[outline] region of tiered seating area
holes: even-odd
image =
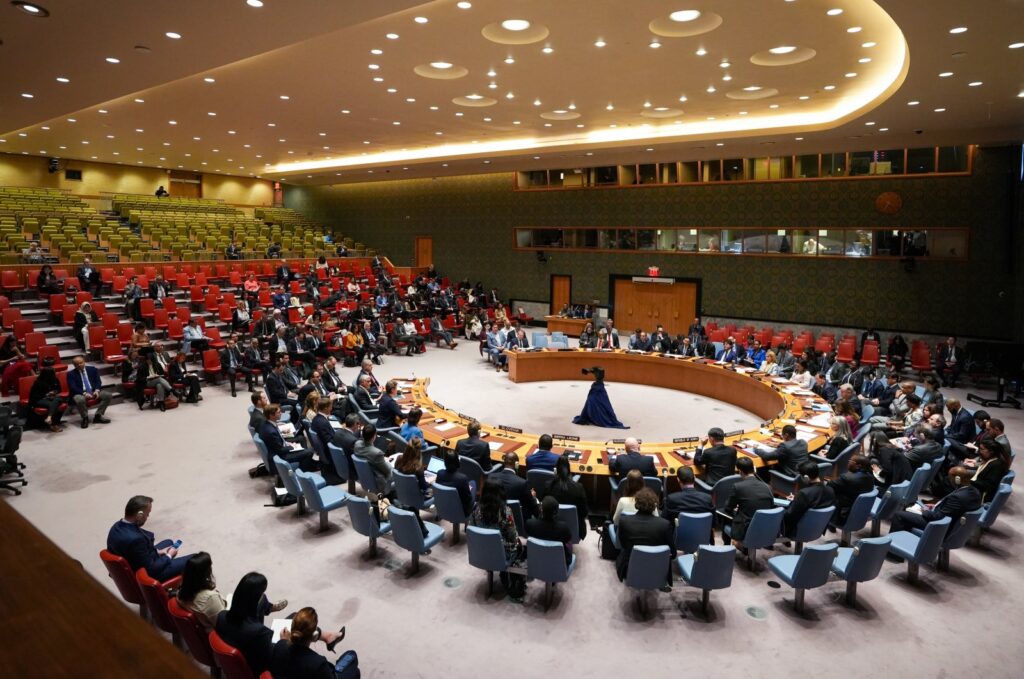
[[[255,208],[255,216],[272,226],[303,229],[317,229],[316,224],[305,216],[289,208]],[[348,249],[358,252],[365,252],[369,257],[377,253],[372,250],[368,250],[364,244],[356,242],[351,238],[342,238],[338,240]]]
[[[0,187],[0,264],[16,264],[22,261],[21,253],[33,241],[38,242],[46,256],[73,261],[101,248],[97,236],[107,223],[105,217],[76,197],[57,189],[14,187]]]

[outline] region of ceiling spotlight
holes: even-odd
[[[414,22],[420,24],[424,24],[428,23],[429,19],[425,17],[421,16],[418,16],[414,18]]]
[[[967,27],[959,26],[961,27],[955,27],[949,30],[950,35],[951,34],[960,34],[965,32],[968,30]]]
[[[136,103],[144,103],[144,100],[140,98],[134,98],[133,102],[134,101]]]
[[[208,83],[212,83],[216,82],[214,78],[210,77],[204,77],[204,82]]]
[[[373,80],[375,82],[382,82],[385,80],[381,77],[374,77]]]
[[[852,78],[857,77],[858,74],[854,72],[849,72],[845,74],[846,79],[847,78]]]
[[[645,101],[643,105],[644,108],[649,108],[652,106],[651,102],[647,101]]]
[[[508,56],[504,61],[504,63],[509,64],[514,64],[515,60],[512,56]]]
[[[661,44],[658,40],[654,39],[649,43],[649,47],[653,49],[661,48]]]
[[[859,26],[854,26],[847,29],[848,34],[849,33],[856,33],[861,32],[862,28]]]
[[[246,4],[251,7],[256,8],[261,8],[264,4],[262,0],[246,0]]]
[[[614,110],[614,105],[610,103],[606,106],[606,110],[610,111]]]
[[[448,62],[440,61],[432,62],[431,61],[430,66],[437,69],[444,70],[452,68],[453,64]]]
[[[492,69],[487,72],[487,76],[490,77],[496,77],[496,72]]]
[[[568,107],[569,110],[574,110],[576,109],[576,105],[573,103],[571,103]]]
[[[58,77],[57,76],[56,81],[62,83],[69,83],[70,81],[68,78],[64,77]]]
[[[807,95],[803,95],[798,98],[800,100],[808,100],[810,97]]]
[[[168,123],[170,125],[177,125],[177,121],[175,120],[169,120]]]
[[[467,1],[459,1],[456,6],[460,9],[467,10],[465,9],[470,9],[472,7],[472,3]]]
[[[726,61],[723,61],[718,65],[722,68],[728,68],[732,65],[729,61],[725,60]]]
[[[513,92],[509,92],[505,95],[507,99],[514,99],[514,95],[515,96]]]
[[[969,87],[975,87],[980,86],[984,83],[981,81],[973,81],[968,84]]]
[[[49,11],[40,6],[28,2],[14,1],[12,3],[15,7],[32,16],[39,18],[44,18],[49,16]]]
[[[535,99],[533,103],[534,106],[541,106],[542,104],[541,100],[537,99]]]
[[[935,108],[934,111],[935,112],[939,113],[947,111],[946,110],[946,108],[942,107],[938,108]]]
[[[701,47],[696,50],[695,54],[698,56],[704,56],[707,54],[707,50],[705,48]]]
[[[868,121],[864,123],[866,127],[867,126],[874,126],[876,123],[873,121]]]
[[[825,13],[829,16],[837,16],[843,13],[844,9],[834,8],[829,10]]]
[[[521,19],[509,19],[501,22],[501,26],[507,30],[517,32],[527,30],[532,25],[529,21]]]
[[[180,33],[174,32],[166,32],[165,34],[168,38],[177,40],[181,38],[182,37]]]
[[[109,112],[105,109],[98,109],[98,111],[97,112],[101,114],[105,114]]]
[[[594,44],[596,47],[601,48],[605,46],[606,46],[606,42],[602,39],[598,39]]]
[[[685,95],[683,95],[679,97],[679,101],[681,102],[685,102],[689,100],[688,99]]]
[[[916,100],[911,100],[913,101],[908,101],[907,105],[910,106],[914,106],[919,105],[920,102]]]
[[[865,63],[869,63],[873,60],[872,59],[867,57],[863,57],[858,60],[858,63],[865,64]]]
[[[772,104],[768,106],[771,109],[777,109],[779,108],[779,104]]]
[[[276,127],[276,123],[271,122],[266,124],[268,125],[266,126],[271,127]]]
[[[119,64],[120,60],[118,58],[112,57],[108,57],[104,60],[109,63],[114,64]]]
[[[211,112],[213,111],[207,113],[208,116],[214,117],[217,115],[216,112]]]
[[[1016,42],[1008,45],[1009,50],[1010,49],[1019,49],[1023,47],[1024,47],[1024,42]]]
[[[826,91],[831,91],[836,89],[836,85],[827,85],[822,88]]]
[[[804,140],[804,137],[795,137],[795,140],[800,141]]]
[[[669,17],[672,21],[681,23],[694,21],[701,16],[701,12],[697,10],[681,10],[670,13]]]
[[[890,129],[886,127],[883,127],[878,129],[881,132],[886,132]]]
[[[768,49],[770,53],[780,55],[787,54],[791,53],[797,49],[795,46],[784,45]]]
[[[553,52],[553,48],[549,46],[544,46],[546,47],[542,48],[542,52],[546,54],[549,54]]]
[[[341,112],[343,114],[350,114],[350,110],[346,109],[342,109]]]
[[[712,85],[710,85],[706,90],[706,92],[710,93],[714,93],[717,91],[715,87]]]
[[[34,98],[34,95],[30,93],[23,93],[20,95],[24,98],[30,99]]]
[[[377,70],[381,67],[377,64],[368,64],[368,68],[371,70]]]
[[[871,48],[877,45],[877,43],[873,41],[867,41],[869,42],[862,43],[861,46],[863,48]]]
[[[743,91],[753,92],[760,91],[762,88],[759,86],[752,86],[754,85],[743,88],[745,90]]]
[[[466,95],[466,98],[472,100],[478,100],[483,98],[482,95],[476,94],[472,94]]]
[[[938,73],[939,77],[944,78],[949,77],[954,75],[954,73],[948,71],[944,72]]]
[[[77,122],[77,119],[73,118],[67,118],[67,122],[73,123]]]
[[[397,89],[393,88],[389,88],[388,87],[387,92],[392,94],[397,93]]]
[[[385,37],[390,40],[395,40],[399,39],[399,35],[395,33],[387,33]]]
[[[496,82],[490,82],[488,86],[489,89],[497,89],[498,86]]]
[[[725,143],[720,142],[716,143],[716,145],[717,147],[721,147],[725,145],[723,144]]]

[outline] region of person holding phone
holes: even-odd
[[[107,551],[126,559],[134,572],[141,568],[145,568],[150,577],[163,582],[182,574],[188,561],[192,555],[178,556],[181,540],[164,540],[154,545],[154,534],[141,528],[148,519],[152,510],[153,498],[141,495],[131,497],[125,507],[124,517],[115,523],[108,532]]]

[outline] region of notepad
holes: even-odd
[[[817,437],[815,433],[797,430],[796,437],[801,440],[809,442]]]
[[[287,618],[282,618],[278,619],[273,619],[270,621],[270,625],[273,635],[274,640],[281,639],[281,630],[290,630],[291,626],[292,620]]]
[[[502,447],[503,443],[497,441],[493,441],[488,443],[489,449],[493,451],[494,450],[498,450]]]
[[[445,423],[435,427],[436,430],[441,432],[448,431],[455,428],[457,424],[450,422]]]

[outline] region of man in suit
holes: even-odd
[[[254,337],[258,338],[264,343],[269,342],[276,333],[277,327],[272,313],[265,313],[255,324],[253,328],[253,333]]]
[[[271,367],[267,360],[265,360],[263,351],[258,338],[254,337],[249,342],[249,346],[245,348],[242,357],[244,367],[249,371],[247,374],[251,385],[254,380],[253,370],[259,370],[262,374],[266,374],[271,371]]]
[[[913,438],[914,445],[904,454],[912,470],[916,470],[926,463],[930,463],[942,454],[942,447],[935,439],[935,433],[929,424],[916,428]]]
[[[297,391],[297,399],[299,403],[305,404],[307,398],[310,393],[315,392],[331,404],[331,397],[335,395],[328,392],[322,380],[322,376],[319,369],[315,369],[311,374],[308,381]]]
[[[251,402],[253,407],[250,413],[249,425],[257,434],[266,420],[263,411],[270,403],[266,395],[263,391],[258,391],[253,393],[250,397]]]
[[[385,455],[375,444],[377,429],[373,424],[367,424],[362,427],[360,439],[356,441],[353,450],[354,457],[365,459],[369,464],[373,472],[378,488],[382,489],[383,495],[390,495],[393,489],[393,479],[392,468]]]
[[[282,259],[280,264],[277,268],[276,273],[276,281],[278,285],[286,286],[292,281],[296,279],[296,275],[294,271],[291,270],[286,260]]]
[[[272,364],[276,364],[282,356],[287,359],[289,352],[289,342],[287,336],[287,327],[283,326],[275,327],[274,334],[269,338],[267,343],[269,352],[269,357]]]
[[[875,408],[877,414],[884,414],[889,413],[890,408],[899,391],[899,385],[900,375],[894,372],[891,372],[886,375],[886,384],[882,389],[881,394],[876,398],[871,399],[870,402]]]
[[[334,431],[333,440],[328,441],[341,448],[347,461],[348,492],[355,495],[355,483],[357,475],[352,459],[356,442],[360,440],[360,422],[358,416],[354,413],[349,413],[344,419],[342,427]]]
[[[685,357],[695,357],[697,354],[696,350],[692,342],[690,337],[685,337],[675,346],[675,354]]]
[[[776,349],[776,356],[779,367],[779,377],[790,378],[793,374],[797,362],[795,357],[785,344],[780,344]]]
[[[646,331],[641,331],[630,338],[629,349],[639,351],[652,351],[652,342]]]
[[[384,429],[393,428],[400,425],[402,420],[406,419],[408,412],[404,412],[395,400],[397,393],[397,381],[393,379],[386,382],[384,392],[377,404],[378,410],[376,427],[379,429]]]
[[[651,336],[651,351],[662,353],[667,353],[671,345],[671,338],[665,331],[663,325],[659,324],[656,327],[655,331]]]
[[[451,332],[444,327],[441,319],[439,313],[435,311],[432,315],[430,323],[431,337],[439,342],[444,341],[450,349],[454,349],[457,345],[452,336]]]
[[[867,457],[860,455],[853,455],[848,464],[848,470],[834,479],[827,482],[835,494],[835,501],[836,513],[833,523],[840,525],[844,524],[855,501],[859,495],[869,492],[874,488],[874,481],[871,475],[870,462]]]
[[[241,259],[241,251],[236,242],[232,241],[227,247],[225,251],[225,255],[226,259],[231,260],[237,260]]]
[[[865,373],[865,377],[863,383],[858,391],[860,400],[871,402],[880,398],[885,388],[885,384],[883,380],[879,379],[873,370],[870,370]]]
[[[82,264],[78,268],[76,273],[79,283],[80,290],[84,292],[92,288],[95,290],[94,294],[98,297],[101,291],[101,285],[100,274],[98,270],[92,263],[90,257],[85,257]]]
[[[537,515],[537,501],[526,481],[517,474],[518,456],[515,452],[508,452],[502,457],[503,468],[498,472],[489,476],[488,479],[493,480],[503,488],[507,499],[519,501],[524,520],[528,520]]]
[[[526,457],[527,471],[534,469],[543,469],[553,471],[560,456],[552,452],[553,440],[549,434],[543,434],[538,441],[538,449]]]
[[[715,427],[708,431],[707,436],[701,446],[697,449],[694,459],[694,464],[703,471],[705,482],[712,486],[722,478],[733,474],[737,460],[737,453],[734,447],[724,445],[724,433],[721,428]]]
[[[377,407],[370,390],[371,384],[369,375],[362,375],[359,380],[354,390],[354,398],[359,409],[364,411],[375,410]]]
[[[790,503],[786,508],[783,519],[783,535],[790,538],[795,536],[799,522],[810,509],[817,509],[834,506],[835,500],[835,491],[829,486],[821,483],[819,477],[819,469],[816,462],[809,460],[800,464],[799,470],[801,477],[798,491],[789,497]]]
[[[618,537],[621,547],[616,563],[618,577],[622,582],[626,579],[630,559],[634,546],[669,546],[672,557],[674,554],[674,530],[672,525],[667,519],[654,515],[658,502],[657,493],[646,487],[638,491],[635,496],[636,514],[624,514],[620,519]],[[671,590],[671,567],[666,574],[666,583],[661,590],[666,591]]]
[[[723,349],[716,354],[716,362],[723,364],[737,363],[739,359],[739,355],[732,340],[726,339],[723,345]]]
[[[956,382],[959,375],[962,370],[963,360],[963,349],[957,346],[955,337],[948,337],[945,345],[939,353],[938,362],[939,371],[943,380],[943,386],[952,388],[956,387]]]
[[[277,404],[272,403],[264,408],[265,421],[258,432],[268,450],[270,457],[277,456],[291,464],[298,463],[301,469],[308,471],[316,471],[316,465],[313,459],[313,451],[305,448],[294,448],[285,440],[278,427],[278,423],[281,419],[281,407]]]
[[[321,367],[321,377],[325,387],[329,392],[341,395],[346,395],[348,390],[337,371],[337,359],[333,356],[329,356],[324,362]]]
[[[317,404],[317,413],[311,422],[310,429],[317,435],[321,448],[318,452],[325,477],[330,484],[336,484],[341,482],[341,478],[334,466],[333,462],[326,445],[333,442],[334,436],[334,428],[331,423],[332,405],[331,400],[323,399]]]
[[[148,294],[149,298],[158,302],[166,297],[170,296],[170,284],[166,282],[161,274],[157,274],[154,280],[149,283],[148,290]]]
[[[953,441],[963,444],[967,443],[975,438],[975,423],[971,413],[961,406],[960,400],[956,398],[950,398],[946,400],[946,407],[950,415],[950,419],[945,431],[945,437],[951,441],[951,447]]]
[[[735,483],[726,504],[726,513],[732,516],[731,526],[730,530],[733,541],[742,543],[749,525],[756,511],[763,509],[774,509],[774,497],[769,486],[756,476],[753,461],[745,456],[736,460],[735,469],[741,478]]]
[[[625,454],[614,456],[609,465],[610,470],[616,474],[617,478],[621,481],[630,470],[637,469],[645,476],[657,476],[657,472],[652,458],[641,454],[639,441],[631,436],[624,441]]]
[[[99,405],[93,418],[94,423],[107,423],[111,421],[103,416],[112,399],[109,391],[101,391],[102,382],[98,371],[95,367],[87,366],[84,357],[76,356],[73,360],[73,369],[67,372],[67,379],[69,394],[69,398],[80,414],[82,428],[87,428],[89,423],[87,399],[95,398],[99,400]]]
[[[807,442],[797,437],[797,431],[794,425],[785,425],[782,430],[782,443],[772,451],[758,452],[762,460],[767,461],[777,460],[778,465],[774,468],[779,472],[788,476],[799,476],[800,465],[809,460]]]
[[[825,373],[819,372],[815,377],[815,383],[811,390],[814,393],[825,400],[829,403],[833,403],[836,398],[836,391],[833,385],[828,382],[827,377]]]
[[[108,533],[107,551],[126,559],[133,573],[143,567],[149,576],[159,581],[164,582],[182,574],[191,555],[179,556],[173,540],[164,540],[154,545],[154,534],[142,528],[148,519],[152,510],[153,498],[141,495],[137,495],[128,500],[124,513],[124,517],[113,525]]]
[[[702,338],[706,336],[705,328],[701,323],[699,317],[695,317],[693,323],[688,327],[687,334],[690,339],[692,344],[697,344],[700,340]]]
[[[369,359],[364,359],[361,364],[361,368],[354,381],[353,386],[360,384],[364,376],[369,378],[367,390],[374,399],[380,397],[380,385],[373,373],[374,363]]]
[[[666,495],[662,515],[666,519],[674,523],[680,513],[714,513],[714,508],[709,494],[695,487],[694,482],[694,475],[692,466],[679,466],[677,473],[677,478],[681,487],[680,491]]]
[[[618,331],[614,328],[612,319],[607,319],[605,323],[606,336],[610,345],[617,349],[620,348],[620,343]]]
[[[479,464],[482,469],[486,472],[490,470],[492,466],[490,455],[490,449],[488,444],[480,438],[480,424],[477,420],[472,420],[467,427],[468,438],[458,441],[456,445],[455,450],[458,455],[472,459]]]
[[[245,364],[244,358],[238,347],[234,337],[228,337],[225,348],[220,351],[220,362],[228,378],[230,385],[232,397],[236,397],[236,384],[238,372],[244,375],[249,392],[253,392],[253,383],[252,372]]]
[[[849,384],[851,387],[854,395],[859,392],[864,381],[864,371],[856,359],[852,359],[849,363],[846,370],[840,380],[840,385]],[[859,414],[859,402],[856,407]],[[851,398],[843,396],[843,398]]]
[[[291,392],[289,388],[286,384],[282,375],[284,370],[284,366],[280,361],[266,377],[265,382],[265,386],[268,398],[271,403],[280,405],[290,408],[296,404],[297,400],[291,397]]]
[[[890,533],[913,529],[924,529],[929,522],[939,520],[947,516],[955,523],[966,513],[978,509],[982,506],[982,496],[978,489],[970,484],[974,473],[959,465],[949,470],[948,479],[954,490],[940,501],[932,505],[921,505],[921,512],[898,511],[891,522]]]
[[[316,362],[315,356],[308,349],[306,331],[300,327],[295,337],[288,342],[288,347],[289,357],[291,361],[300,361],[302,364],[302,369],[304,376],[308,376],[312,371]]]
[[[850,404],[858,417],[862,417],[862,405],[861,401],[857,396],[855,387],[851,383],[845,382],[839,386],[836,400],[844,400]]]

